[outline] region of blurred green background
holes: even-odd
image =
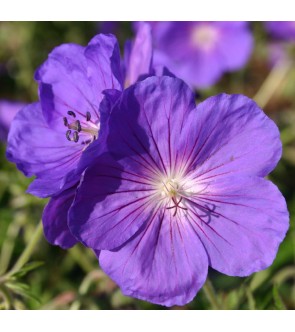
[[[119,289],[99,268],[95,257],[90,250],[78,245],[66,251],[48,244],[42,235],[38,241],[33,254],[27,257],[25,250],[41,229],[37,227],[46,201],[24,193],[31,180],[26,178],[11,164],[5,158],[5,142],[0,142],[0,308],[6,309],[167,309],[146,302],[123,296]],[[283,156],[277,168],[269,177],[280,189],[286,198],[291,217],[289,230],[287,236],[281,245],[276,259],[270,268],[246,278],[236,278],[223,275],[213,270],[208,271],[210,280],[191,303],[183,307],[174,307],[170,309],[295,309],[295,233],[294,226],[295,204],[295,44],[284,44],[289,59],[288,63],[282,61],[273,67],[269,62],[271,38],[267,35],[262,22],[252,22],[251,27],[255,40],[255,46],[251,59],[243,70],[225,75],[214,87],[200,92],[200,99],[222,92],[231,93],[241,93],[255,99],[264,110],[279,126],[284,148]],[[37,85],[33,79],[34,71],[47,57],[52,48],[62,43],[74,42],[84,45],[97,33],[110,31],[116,35],[122,49],[125,40],[133,36],[131,22],[110,23],[90,22],[0,22],[0,99],[28,102],[37,101]],[[18,259],[22,254],[22,262],[29,261],[24,265],[19,265]]]

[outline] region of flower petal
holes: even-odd
[[[139,22],[138,27],[137,34],[132,48],[130,53],[126,70],[125,86],[129,86],[137,81],[140,76],[143,75],[149,74],[151,70],[152,54],[152,49],[151,28],[148,23]]]
[[[68,249],[77,243],[77,240],[73,236],[70,231],[67,224],[67,219],[68,211],[73,201],[75,193],[75,186],[63,192],[56,196],[51,198],[49,202],[46,206],[44,210],[42,218],[43,222],[44,232],[46,238],[48,242],[54,245],[57,245],[64,249]]]
[[[176,153],[185,146],[178,147],[179,138],[185,125],[188,114],[194,112],[195,104],[194,94],[184,82],[179,79],[172,77],[165,76],[161,77],[151,77],[139,82],[123,92],[121,98],[117,103],[112,111],[109,123],[109,136],[107,140],[107,148],[111,155],[116,159],[125,158],[129,156],[133,156],[137,159],[144,157],[147,168],[154,172],[160,171],[168,176],[170,165],[173,169],[173,160],[177,158]],[[120,142],[120,149],[118,149],[118,142]]]
[[[230,71],[237,70],[243,67],[248,61],[250,56],[253,49],[253,37],[250,31],[247,26],[246,22],[215,22],[215,24],[220,30],[220,38],[217,47],[219,56],[223,67],[223,71],[229,70]]]
[[[231,95],[222,94],[209,98],[197,106],[196,112],[191,112],[186,121],[186,126],[183,131],[188,133],[181,136],[180,140],[184,139],[188,148],[184,152],[183,160],[186,160],[186,168],[195,172],[196,176],[206,179],[233,173],[238,173],[251,175],[266,176],[269,172],[273,170],[280,158],[282,149],[279,131],[277,127],[273,121],[267,117],[254,101],[242,95]]]
[[[38,180],[33,187],[33,192],[38,194],[41,197],[46,197],[55,193],[60,186],[63,178],[67,172],[77,164],[81,154],[83,146],[68,141],[65,136],[65,132],[58,132],[47,125],[43,117],[42,111],[39,103],[34,103],[23,108],[16,116],[12,123],[8,139],[7,158],[16,164],[19,169],[28,177],[35,175]]]
[[[186,218],[195,228],[205,247],[209,257],[209,265],[213,268],[228,275],[237,276],[247,276],[254,272],[267,268],[274,261],[279,245],[285,236],[289,225],[289,216],[285,200],[275,185],[268,181],[259,177],[237,176],[218,178],[210,181],[203,192],[197,193],[188,199],[189,203],[189,208]]]
[[[108,251],[101,251],[99,257],[99,261],[102,268],[121,288],[122,292],[126,295],[135,297],[140,299],[167,306],[178,305],[184,305],[193,299],[206,280],[208,265],[207,255],[198,237],[192,227],[188,225],[181,220],[175,220],[165,210],[158,210],[157,216],[153,220],[151,218],[145,229],[135,236],[121,248],[117,251],[112,252]]]
[[[139,230],[147,221],[154,211],[148,209],[153,202],[150,197],[152,190],[151,188],[140,175],[132,172],[132,167],[125,169],[121,162],[117,162],[112,158],[106,154],[95,160],[94,164],[86,170],[76,194],[75,201],[69,213],[69,226],[73,234],[85,245],[95,249],[113,249],[119,246],[125,242]]]
[[[19,101],[0,100],[0,141],[2,141],[6,142],[10,126],[13,119],[19,110],[21,110],[25,105],[25,103],[17,102]]]
[[[102,91],[106,89],[122,89],[119,47],[116,38],[111,35],[96,35],[90,42],[86,48],[75,44],[64,44],[54,49],[50,54],[47,61],[36,71],[35,78],[40,83],[39,94],[45,119],[52,125],[57,126],[62,126],[62,118],[66,116],[68,111],[73,111],[77,114],[84,115],[89,111],[93,119],[99,119],[99,105],[103,97]]]

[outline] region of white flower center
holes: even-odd
[[[189,175],[184,175],[180,173],[172,176],[161,176],[153,183],[155,190],[155,200],[160,202],[167,210],[170,210],[173,217],[180,214],[186,214],[188,209],[190,208],[192,202],[197,195],[202,193],[207,189],[207,185],[203,183],[198,183],[194,177],[193,174]]]
[[[212,49],[216,42],[218,37],[218,33],[217,29],[213,26],[205,23],[206,24],[197,25],[192,31],[191,35],[191,39],[193,46],[203,49],[203,50],[208,51]]]

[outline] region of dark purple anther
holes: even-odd
[[[82,128],[79,120],[77,120],[76,123],[77,127],[77,131],[80,132],[81,132]]]
[[[78,142],[79,138],[78,132],[76,130],[73,134],[73,138],[76,143]]]
[[[86,113],[86,120],[89,121],[90,121],[91,117],[91,114],[88,110]]]
[[[72,111],[70,110],[66,113],[69,115],[75,118],[76,116],[76,114]]]
[[[70,142],[71,140],[70,136],[71,134],[71,130],[67,130],[66,133],[66,137]]]

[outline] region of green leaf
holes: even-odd
[[[23,297],[37,301],[39,304],[40,302],[40,301],[35,295],[31,293],[29,285],[22,283],[9,281],[5,283],[5,286],[10,289],[13,293],[20,295]]]
[[[28,273],[29,272],[43,265],[44,263],[45,262],[37,261],[36,262],[32,262],[28,263],[25,265],[18,271],[13,274],[12,277],[17,278],[22,277]]]

